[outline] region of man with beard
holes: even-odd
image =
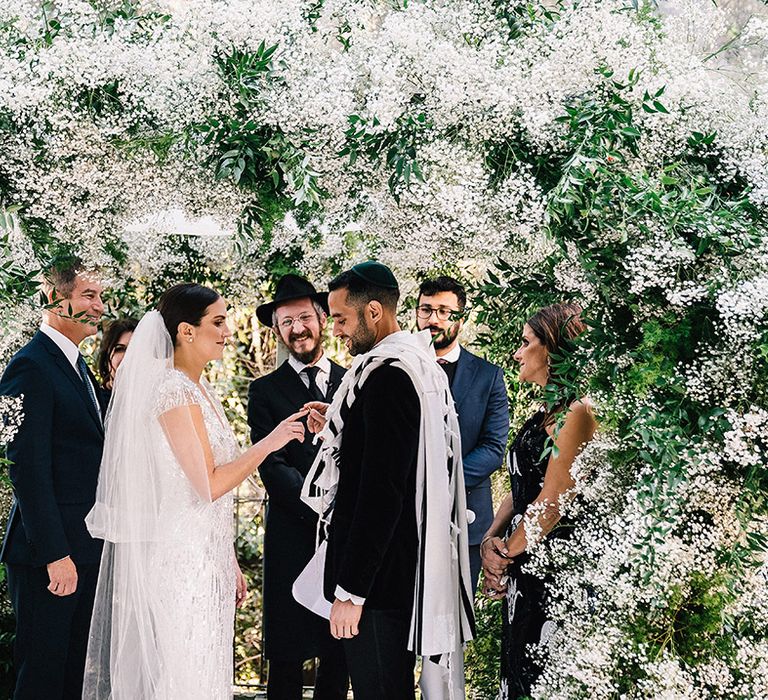
[[[425,280],[420,286],[416,316],[418,330],[430,329],[438,362],[447,374],[455,403],[460,429],[467,507],[476,517],[469,527],[469,547],[472,590],[476,590],[481,563],[480,544],[494,517],[490,477],[502,464],[508,438],[509,420],[508,402],[502,369],[469,352],[458,343],[464,319],[466,306],[466,293],[459,281],[447,276],[441,276],[431,280]]]
[[[298,604],[292,596],[292,584],[315,552],[318,515],[300,500],[302,484],[319,448],[312,440],[294,441],[266,458],[259,469],[268,497],[264,551],[264,584],[263,607],[265,655],[269,662],[267,697],[271,700],[299,700],[302,696],[304,660],[319,658],[314,694],[315,700],[341,700],[347,697],[348,677],[340,642],[330,637],[327,621]],[[322,334],[327,318],[327,293],[320,293],[305,279],[289,273],[278,281],[274,300],[258,307],[255,314],[261,323],[272,328],[278,339],[288,350],[290,356],[275,371],[252,382],[249,390],[248,419],[254,444],[272,431],[275,426],[309,401],[330,401],[344,374],[343,368],[329,360],[323,353]]]
[[[391,271],[379,262],[370,261],[356,265],[330,282],[329,305],[336,337],[342,338],[355,360],[331,405],[310,401],[309,430],[320,434],[322,448],[304,484],[302,499],[320,514],[327,530],[322,591],[330,606],[330,634],[343,640],[355,700],[406,700],[414,698],[414,655],[439,656],[457,674],[453,697],[463,697],[462,646],[471,636],[472,619],[466,533],[466,509],[458,442],[458,425],[446,379],[436,364],[429,335],[400,331],[396,316],[399,288]]]

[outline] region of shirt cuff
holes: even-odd
[[[365,598],[351,594],[346,591],[340,586],[337,585],[334,594],[337,599],[343,602],[350,600],[354,605],[361,606],[365,604]]]

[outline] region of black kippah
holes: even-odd
[[[367,261],[354,266],[349,270],[354,274],[370,284],[383,288],[394,289],[398,290],[399,286],[395,277],[391,270],[385,265],[376,261]]]

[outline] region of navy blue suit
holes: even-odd
[[[468,509],[475,513],[475,520],[469,527],[470,560],[473,588],[476,588],[480,567],[479,544],[493,521],[493,510],[490,475],[502,466],[509,430],[509,417],[508,400],[501,368],[461,348],[451,387],[459,421]]]
[[[16,683],[15,700],[66,700],[80,698],[85,654],[102,544],[90,536],[83,520],[94,504],[103,446],[103,426],[83,380],[57,345],[41,331],[13,357],[0,381],[0,395],[23,396],[24,419],[17,435],[8,447],[8,457],[13,463],[9,470],[15,498],[0,556],[7,567],[9,591],[16,616],[16,638],[15,647]],[[46,565],[70,555],[79,573],[76,593],[58,597],[46,590],[49,583]],[[99,386],[91,375],[94,388]]]

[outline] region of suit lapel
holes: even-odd
[[[460,406],[472,387],[473,380],[477,370],[477,366],[472,355],[462,348],[457,362],[456,371],[451,389],[456,406]]]
[[[276,371],[278,376],[276,378],[284,392],[285,399],[289,401],[292,405],[299,407],[312,400],[306,387],[296,372],[286,359]]]
[[[300,406],[312,399],[307,388],[297,373],[286,359],[276,371],[277,376],[275,377],[279,382],[285,393],[285,398],[295,405]],[[330,402],[335,392],[338,388],[345,372],[344,368],[331,361],[331,366],[326,393],[326,401]]]
[[[326,394],[326,400],[330,403],[336,391],[340,385],[346,370],[338,364],[331,362],[331,369]]]
[[[96,411],[97,411],[79,374],[72,366],[64,354],[53,341],[48,338],[44,333],[39,332],[38,336],[62,372],[72,384],[78,394],[84,403],[87,411],[98,427],[99,431],[103,433],[103,425]],[[89,370],[89,375],[94,383],[94,391],[98,385]]]

